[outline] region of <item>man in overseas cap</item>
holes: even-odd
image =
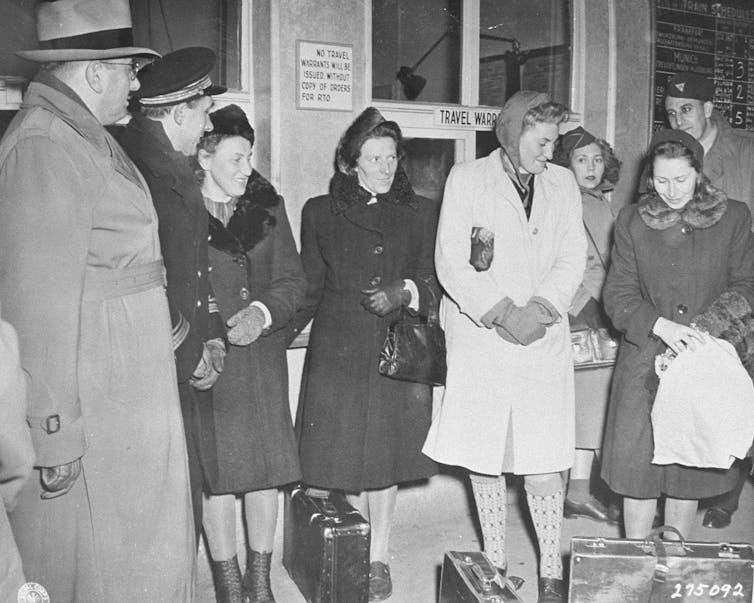
[[[714,84],[710,79],[698,74],[689,72],[676,74],[668,80],[665,105],[670,127],[691,134],[704,148],[703,171],[714,187],[725,192],[729,198],[743,201],[754,211],[754,136],[732,128],[728,121],[713,106]],[[703,526],[711,528],[725,528],[730,524],[733,513],[737,510],[739,497],[747,477],[746,462],[738,462],[741,472],[738,487],[713,502],[703,517]]]
[[[0,291],[4,316],[18,329],[22,366],[29,380],[27,422],[31,430],[38,474],[25,485],[10,519],[28,580],[56,601],[189,601],[194,595],[195,558],[184,437],[180,412],[156,216],[147,185],[135,165],[104,128],[127,115],[128,96],[139,89],[138,62],[160,56],[153,50],[133,46],[128,0],[59,0],[37,4],[37,28],[40,48],[18,52],[21,57],[43,64],[0,145]]]
[[[225,356],[224,328],[208,279],[208,216],[190,158],[196,153],[197,144],[204,133],[213,129],[208,113],[213,104],[211,95],[225,92],[226,88],[213,85],[209,75],[216,62],[215,52],[207,48],[191,47],[171,52],[140,71],[141,88],[136,95],[139,110],[119,137],[122,145],[143,173],[151,191],[153,203],[159,218],[159,235],[167,276],[167,294],[173,328],[173,347],[175,351],[178,385],[185,427],[196,536],[200,533],[202,521],[202,470],[195,437],[197,422],[195,406],[203,403],[222,370]]]

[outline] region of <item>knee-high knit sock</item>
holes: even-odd
[[[495,566],[502,569],[506,569],[505,538],[507,497],[506,492],[506,482],[504,476],[494,477],[483,476],[471,473],[470,478],[483,538],[483,549]]]
[[[544,496],[531,493],[527,491],[527,500],[530,513],[537,537],[540,553],[540,577],[562,579],[563,569],[560,547],[563,515],[563,493],[561,488],[560,490]]]

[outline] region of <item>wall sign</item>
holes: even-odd
[[[654,129],[667,125],[664,107],[665,90],[668,78],[678,72],[693,71],[714,79],[716,91],[713,102],[716,107],[729,121],[734,128],[754,130],[754,6],[750,0],[729,0],[725,2],[715,2],[704,0],[655,0],[654,63]]]
[[[296,52],[297,70],[296,84],[297,88],[297,108],[339,111],[352,111],[353,101],[353,45],[346,45],[298,40]]]
[[[472,108],[456,106],[447,106],[434,109],[434,124],[440,126],[474,130],[490,130],[494,129],[498,111],[487,108]]]

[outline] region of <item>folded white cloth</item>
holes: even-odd
[[[659,375],[660,383],[651,414],[654,439],[654,452],[653,463],[658,465],[675,464],[704,468],[730,468],[735,458],[743,458],[750,448],[754,439],[754,385],[731,344],[709,336],[704,345],[697,345],[695,350],[685,350],[672,360]]]

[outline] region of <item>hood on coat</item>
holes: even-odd
[[[498,141],[510,159],[517,171],[520,165],[519,152],[519,140],[523,127],[523,117],[529,109],[551,100],[547,93],[527,90],[522,90],[515,93],[503,106],[497,118],[495,131]]]

